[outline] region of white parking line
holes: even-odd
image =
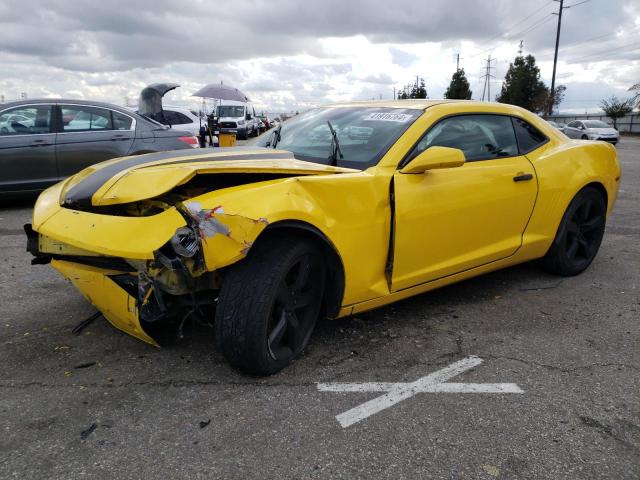
[[[473,356],[468,357],[440,370],[421,378],[414,382],[408,383],[373,382],[369,383],[319,383],[317,387],[319,391],[334,392],[386,392],[385,394],[371,400],[341,414],[335,417],[344,429],[370,416],[396,404],[419,393],[525,393],[514,383],[488,383],[484,384],[472,383],[444,383],[448,380],[482,363],[483,359]]]

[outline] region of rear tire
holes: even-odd
[[[270,237],[256,244],[250,251],[247,258],[229,268],[225,274],[216,312],[216,329],[218,346],[229,363],[234,367],[246,373],[258,375],[271,375],[281,370],[299,356],[307,344],[320,314],[324,293],[326,277],[326,263],[323,253],[312,242],[284,237]]]
[[[561,222],[552,245],[543,260],[543,266],[552,273],[564,276],[574,276],[584,271],[591,263],[597,254],[604,234],[606,219],[606,202],[601,193],[593,187],[587,187],[580,191],[574,198],[568,207]]]

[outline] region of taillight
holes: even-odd
[[[183,142],[188,144],[193,148],[198,148],[199,144],[198,139],[194,136],[186,136],[182,137],[177,138]]]

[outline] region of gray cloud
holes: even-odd
[[[419,58],[415,55],[395,47],[390,47],[389,51],[392,57],[392,61],[393,63],[402,67],[408,67]]]
[[[529,49],[547,49],[552,45],[554,22],[551,14],[557,3],[540,0],[523,3],[506,0],[473,0],[468,2],[399,0],[393,3],[381,0],[346,2],[342,0],[326,0],[322,2],[301,2],[297,0],[248,0],[244,2],[217,1],[213,4],[202,0],[183,0],[177,4],[168,0],[109,1],[77,0],[7,0],[0,8],[0,28],[3,33],[0,51],[32,56],[47,64],[71,70],[92,72],[161,66],[180,61],[208,63],[242,59],[307,53],[317,56],[324,55],[317,38],[363,35],[375,42],[397,43],[478,41],[511,39],[516,41],[523,36]],[[566,11],[562,42],[575,42],[584,38],[584,25],[589,24],[589,35],[596,36],[633,23],[634,4],[629,1],[624,9],[602,0],[593,1]],[[395,47],[391,52],[397,65],[409,66],[412,56]],[[518,23],[525,13],[537,10],[530,21]],[[540,21],[544,22],[532,31],[526,31]],[[506,34],[496,39],[499,32]]]
[[[525,41],[525,52],[532,52],[541,63],[552,59],[556,17],[551,15],[558,3],[548,0],[515,1],[509,0],[433,0],[421,2],[401,0],[392,3],[384,0],[302,2],[298,0],[215,0],[182,0],[178,2],[166,0],[4,0],[0,2],[0,66],[0,91],[21,91],[28,85],[33,95],[67,94],[108,95],[108,100],[119,101],[125,97],[135,97],[145,83],[161,80],[182,82],[183,88],[176,95],[178,101],[188,101],[188,94],[206,81],[221,79],[243,87],[252,96],[268,104],[281,106],[321,104],[338,94],[333,79],[343,76],[355,85],[358,98],[370,98],[410,80],[384,72],[362,75],[353,72],[352,64],[341,58],[333,58],[323,48],[323,38],[364,36],[371,42],[384,43],[395,66],[407,70],[424,59],[410,44],[439,41],[441,48],[458,50],[476,91],[482,58],[505,41],[514,45],[510,58],[499,58],[498,71],[503,75],[520,39]],[[593,0],[565,11],[561,42],[561,61],[577,64],[612,59],[611,81],[617,85],[638,81],[640,26],[633,23],[640,15],[638,1]],[[409,72],[427,76],[429,95],[440,96],[450,79],[451,71]],[[260,61],[255,69],[239,68],[238,61]],[[468,55],[468,40],[483,51]],[[612,35],[616,31],[625,31],[624,42]],[[636,70],[613,68],[635,64]],[[619,47],[635,40],[635,46]]]

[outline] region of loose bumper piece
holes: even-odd
[[[123,272],[106,270],[95,267],[55,259],[51,261],[51,265],[74,285],[104,316],[113,326],[151,345],[158,346],[157,342],[144,331],[140,323],[137,300],[112,280],[108,275],[117,275]]]

